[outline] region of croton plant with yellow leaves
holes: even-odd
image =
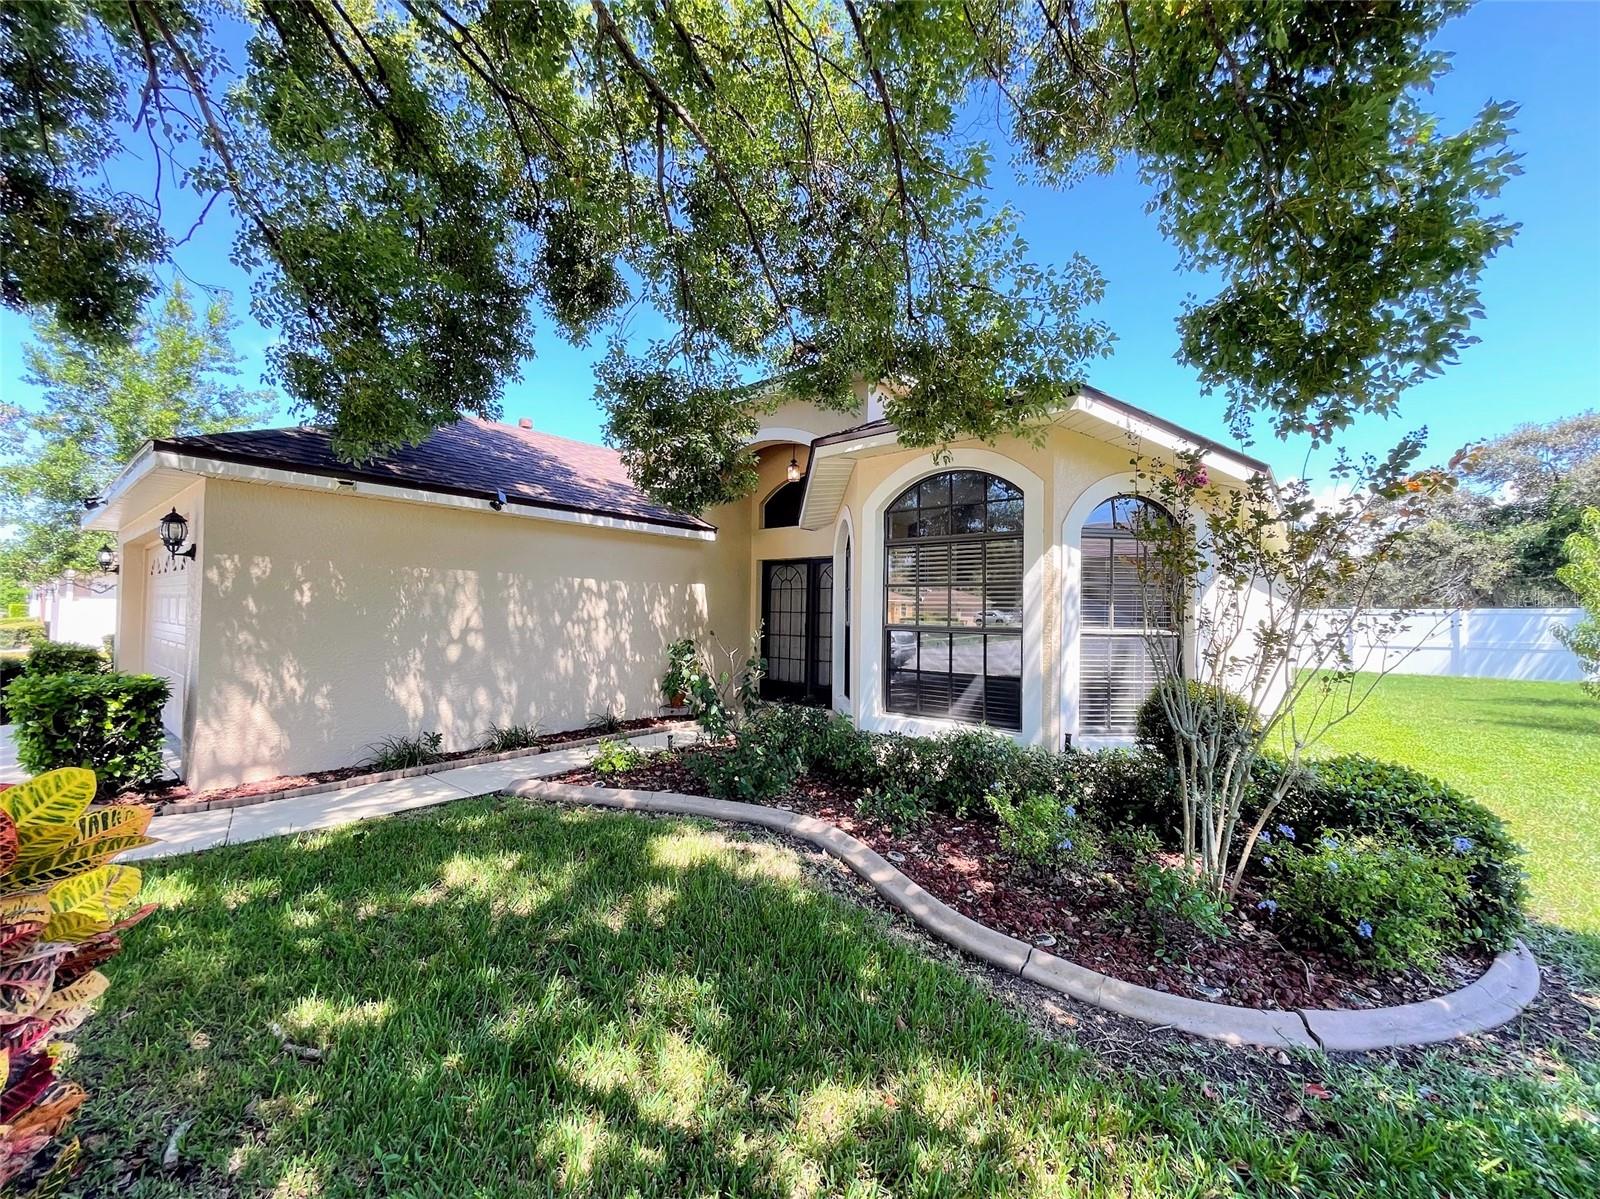
[[[155,905],[133,908],[142,878],[136,868],[108,863],[117,854],[153,842],[146,834],[153,810],[139,805],[90,807],[97,781],[91,770],[66,767],[0,791],[0,1079],[0,1196],[52,1197],[65,1185],[78,1159],[78,1143],[61,1135],[86,1096],[81,1086],[57,1076],[64,1048],[58,1038],[80,1026],[109,982],[97,968],[121,949],[121,933],[149,914]]]

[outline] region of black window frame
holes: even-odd
[[[1024,524],[1027,514],[1021,487],[987,470],[954,469],[923,476],[901,492],[884,510],[882,642],[885,712],[1020,731],[1022,724],[1022,684],[1026,562],[1024,550]],[[955,591],[955,546],[982,545],[977,625],[956,623],[952,603],[947,603],[944,622],[922,621],[919,595],[913,599],[913,621],[891,620],[891,564],[895,549],[910,546],[950,547],[949,592]],[[1014,545],[1016,566],[1014,619],[991,624],[990,615],[1001,608],[989,586],[990,545]],[[958,673],[955,668],[957,638],[981,640],[982,667],[977,674]],[[912,636],[917,667],[912,671],[896,667],[894,652],[895,635]],[[991,669],[993,646],[1005,642],[1016,665],[1016,675],[995,674]],[[945,640],[945,670],[923,669],[926,644]],[[962,511],[970,522],[982,506],[982,530],[952,531]],[[960,479],[971,497],[972,480],[981,480],[982,501],[955,499]],[[942,486],[946,502],[923,504],[923,497]],[[957,702],[959,679],[968,680]],[[915,675],[910,687],[896,680]],[[908,523],[904,515],[914,509],[917,517]],[[895,535],[897,521],[905,531]]]

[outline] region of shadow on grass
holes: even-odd
[[[1217,1193],[1278,1188],[1349,1193],[1353,1174],[1390,1194],[1475,1193],[1485,1152],[1513,1162],[1524,1178],[1559,1182],[1559,1111],[1512,1093],[1490,1105],[1507,1122],[1437,1146],[1429,1122],[1358,1103],[1347,1126],[1325,1125],[1323,1138],[1273,1131],[1244,1105],[1201,1095],[1199,1085],[1114,1076],[1064,1045],[1035,1037],[985,992],[882,933],[880,920],[806,885],[794,856],[761,843],[738,847],[684,822],[555,810],[494,798],[326,834],[212,852],[152,869],[151,896],[165,905],[116,963],[106,1008],[85,1030],[80,1074],[95,1095],[78,1126],[90,1150],[82,1195],[524,1195],[1056,1194],[1067,1191]],[[173,1126],[193,1119],[176,1171],[157,1165]],[[289,1041],[323,1051],[316,1062],[283,1052],[274,1024]],[[1482,1112],[1483,1096],[1463,1096],[1461,1112]]]
[[[1487,722],[1518,729],[1533,729],[1553,734],[1584,736],[1600,736],[1600,705],[1595,705],[1591,714],[1576,710],[1581,705],[1570,698],[1540,698],[1533,695],[1497,695],[1480,718]]]

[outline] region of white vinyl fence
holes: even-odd
[[[1357,629],[1348,641],[1356,669],[1407,674],[1523,680],[1578,681],[1585,677],[1579,659],[1556,638],[1554,630],[1576,624],[1584,614],[1580,608],[1486,608],[1461,610],[1429,609],[1416,611],[1397,627],[1384,619],[1393,613],[1376,610],[1373,614],[1387,635],[1379,639],[1371,629]],[[1309,613],[1312,623],[1325,629],[1344,627],[1349,613],[1331,610]]]

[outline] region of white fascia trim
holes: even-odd
[[[866,437],[813,446],[812,452],[817,458],[831,457],[855,453],[862,450],[890,447],[901,448],[897,431],[890,430]]]
[[[961,722],[887,712],[883,663],[883,589],[885,509],[898,495],[922,477],[954,470],[978,470],[1003,478],[1023,490],[1023,551],[1025,568],[1023,601],[1021,729],[1013,730],[992,729],[1024,744],[1044,744],[1046,732],[1042,717],[1044,684],[1043,646],[1046,558],[1046,490],[1044,480],[1017,461],[989,448],[951,448],[936,460],[933,451],[924,452],[895,470],[872,491],[862,508],[856,552],[861,562],[860,626],[854,649],[857,662],[856,687],[862,693],[854,698],[859,728],[930,735],[975,726]]]
[[[134,456],[113,481],[94,509],[89,510],[80,522],[82,529],[89,530],[115,531],[114,526],[103,522],[107,510],[113,501],[119,498],[152,471],[160,466],[172,464],[158,461],[163,458],[173,458],[170,454],[156,454],[152,444],[147,442]]]
[[[1153,443],[1173,452],[1189,451],[1199,448],[1197,444],[1166,429],[1107,405],[1087,395],[1080,395],[1071,405],[1070,411],[1080,412],[1118,428],[1142,440]],[[1234,455],[1213,449],[1205,451],[1201,460],[1208,468],[1217,469],[1243,482],[1261,473],[1259,468]]]
[[[489,513],[503,517],[542,520],[640,534],[700,541],[716,541],[716,531],[674,527],[592,513],[580,513],[510,501],[497,514],[485,500],[356,479],[348,485],[337,479],[280,468],[233,463],[167,451],[147,452],[140,456],[150,459],[135,475],[133,467],[141,465],[138,457],[115,483],[107,498],[131,485],[151,469],[161,467],[208,478],[217,478],[315,491],[350,494],[370,498]]]

